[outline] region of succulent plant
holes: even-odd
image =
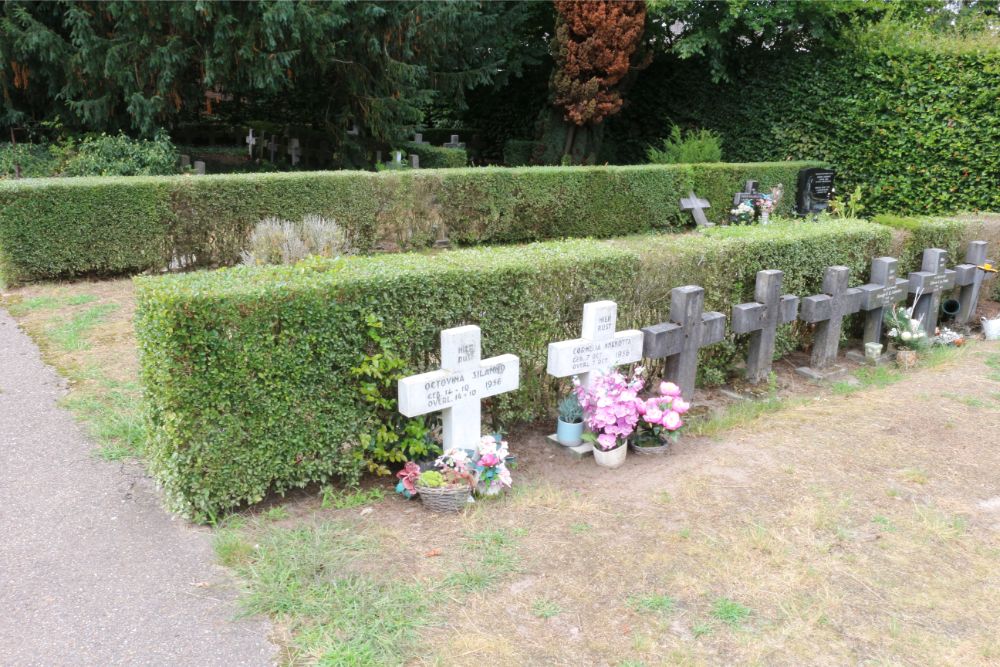
[[[558,405],[559,418],[566,423],[578,423],[583,421],[583,409],[575,393],[571,393],[561,400]]]

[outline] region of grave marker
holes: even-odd
[[[291,158],[291,165],[295,166],[300,162],[301,152],[300,143],[298,138],[290,138],[288,142],[287,151]]]
[[[419,169],[419,155],[415,154],[412,154],[409,156],[410,160],[410,164],[411,168],[415,169]]]
[[[858,311],[861,303],[862,290],[848,287],[849,269],[844,266],[833,266],[826,269],[823,281],[823,294],[802,298],[800,319],[808,323],[816,323],[810,366],[796,368],[797,372],[812,379],[823,380],[844,372],[844,367],[836,366],[843,318]]]
[[[447,148],[465,148],[465,143],[459,141],[459,135],[455,135],[450,135],[450,141],[442,145]]]
[[[206,166],[205,162],[200,160],[196,160],[193,164],[196,175],[206,175]]]
[[[752,333],[747,361],[746,377],[749,382],[757,384],[767,379],[770,373],[773,361],[777,326],[796,320],[800,298],[794,295],[781,295],[781,289],[784,273],[779,270],[762,270],[757,273],[755,285],[754,302],[735,305],[732,310],[732,330],[738,334]]]
[[[639,361],[642,357],[643,333],[637,330],[616,331],[617,305],[613,300],[585,303],[583,310],[581,338],[550,343],[548,349],[547,372],[556,377],[578,376],[582,386],[589,387],[593,378],[592,371],[606,372],[617,366]]]
[[[912,318],[920,320],[923,329],[930,338],[936,334],[938,313],[940,309],[941,295],[943,291],[954,287],[956,278],[955,272],[946,268],[947,251],[937,248],[931,248],[923,250],[921,271],[909,273],[909,294],[916,294]]]
[[[965,257],[965,262],[955,267],[955,284],[961,288],[959,298],[960,306],[959,311],[955,318],[956,323],[962,325],[967,324],[975,312],[977,305],[982,282],[985,276],[985,271],[979,267],[987,263],[987,241],[973,241],[969,243]]]
[[[693,191],[690,191],[688,197],[680,199],[680,206],[682,210],[691,212],[698,227],[708,227],[713,226],[713,223],[709,222],[703,211],[711,206],[708,201],[697,197]]]
[[[865,311],[865,319],[863,343],[881,343],[882,327],[886,308],[891,308],[897,303],[906,299],[908,291],[909,280],[897,278],[898,261],[891,257],[880,257],[872,260],[870,275],[870,283],[861,286],[862,295],[859,310]]]
[[[257,138],[254,136],[252,127],[250,128],[249,133],[246,138],[245,141],[248,146],[248,154],[251,159],[253,156],[253,147],[257,142]]]
[[[758,181],[754,180],[747,180],[743,192],[739,192],[734,195],[733,206],[735,207],[744,202],[754,202],[759,198],[761,193],[758,192]]]
[[[275,140],[275,136],[271,135],[270,139],[267,145],[268,151],[269,149],[270,161],[273,164],[275,161],[275,156],[277,148],[277,144]]]
[[[689,401],[693,401],[699,348],[723,341],[725,333],[725,317],[722,313],[714,312],[703,313],[704,303],[704,289],[698,286],[690,285],[674,288],[672,292],[669,321],[641,329],[644,335],[643,356],[654,359],[666,358],[665,379],[675,382],[680,387],[683,397]]]
[[[798,171],[796,201],[796,211],[800,216],[815,215],[829,208],[829,202],[833,194],[835,171],[824,168],[806,168]]]
[[[412,143],[421,144],[425,143],[422,138],[422,133],[414,133],[414,137]]]
[[[441,331],[441,369],[404,378],[398,381],[398,409],[404,416],[411,417],[441,411],[443,423],[443,447],[445,451],[454,448],[476,450],[482,434],[481,415],[481,399],[515,390],[519,387],[519,358],[511,353],[481,360],[481,329],[473,324]]]

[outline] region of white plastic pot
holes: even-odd
[[[604,451],[595,445],[593,455],[597,465],[613,469],[623,465],[627,454],[628,448],[624,443],[619,446],[609,451]]]
[[[991,320],[984,319],[983,317],[982,322],[983,331],[986,339],[991,341],[1000,340],[1000,318]]]

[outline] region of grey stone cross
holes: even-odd
[[[909,294],[919,294],[913,307],[913,318],[919,320],[923,329],[930,338],[936,334],[938,313],[940,309],[941,293],[945,290],[954,287],[956,277],[955,272],[946,268],[947,251],[939,248],[931,248],[923,250],[921,271],[909,273]]]
[[[411,154],[409,157],[410,159],[410,167],[414,169],[420,169],[419,160],[419,155],[415,154]]]
[[[704,288],[691,285],[674,288],[671,292],[671,303],[669,321],[643,328],[643,356],[651,359],[666,358],[665,379],[675,382],[680,388],[684,399],[691,401],[694,395],[699,348],[722,341],[725,335],[725,316],[718,312],[703,313],[704,303]]]
[[[459,135],[455,135],[450,135],[450,141],[442,145],[447,148],[465,148],[465,143],[459,141]]]
[[[784,273],[779,270],[762,270],[757,273],[755,285],[754,302],[734,305],[732,311],[732,330],[738,334],[752,333],[747,361],[746,377],[750,383],[757,384],[767,379],[773,362],[777,326],[796,320],[800,298],[793,295],[781,295],[781,289]]]
[[[254,135],[251,127],[245,140],[248,147],[248,153],[251,158],[253,157],[253,146],[257,143],[257,139]]]
[[[714,225],[709,222],[704,213],[704,209],[710,208],[710,203],[706,200],[697,197],[693,191],[690,191],[688,197],[680,199],[680,206],[682,210],[691,212],[698,227],[709,227]]]
[[[961,288],[959,297],[960,307],[955,319],[957,324],[967,324],[975,312],[983,279],[985,275],[984,270],[977,268],[987,263],[987,241],[971,241],[966,250],[965,263],[955,266],[955,284]]]
[[[826,269],[823,281],[822,294],[802,298],[800,319],[808,323],[816,323],[810,366],[795,369],[801,374],[812,379],[826,379],[844,370],[836,365],[843,319],[848,315],[858,312],[861,303],[862,291],[857,288],[848,288],[849,268],[844,266],[833,266]]]
[[[907,299],[909,280],[897,278],[898,261],[891,257],[880,257],[872,260],[870,275],[871,282],[860,287],[862,293],[860,310],[865,312],[865,319],[863,343],[881,343],[882,325],[886,308],[892,308],[896,303]]]
[[[412,141],[412,143],[420,144],[425,143],[422,138],[422,133],[414,133],[414,137]]]

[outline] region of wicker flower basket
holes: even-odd
[[[646,436],[635,436],[629,440],[629,447],[635,454],[645,456],[653,456],[666,454],[671,449],[672,441],[658,438],[653,435]],[[640,446],[640,442],[645,446]]]
[[[454,485],[442,487],[428,487],[417,484],[416,488],[424,506],[434,512],[459,512],[467,505],[470,494],[470,487],[466,485]]]

